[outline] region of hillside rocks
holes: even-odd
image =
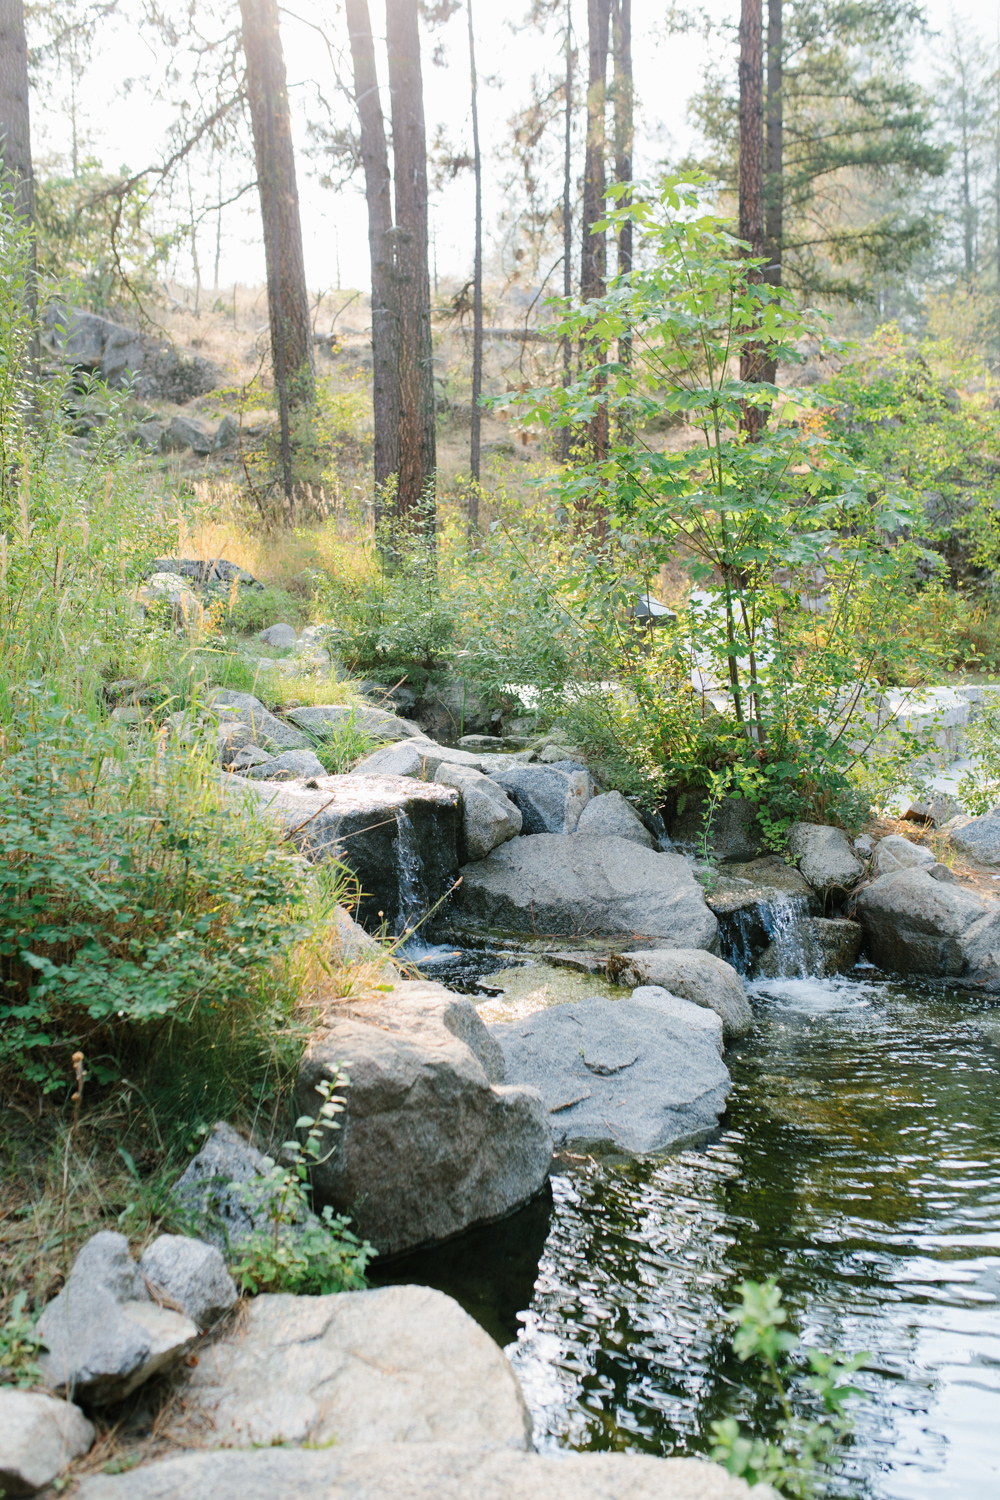
[[[752,1492],[743,1480],[710,1463],[689,1458],[662,1458],[636,1453],[561,1453],[557,1456],[508,1450],[466,1447],[456,1442],[338,1448],[318,1452],[267,1447],[254,1452],[192,1453],[116,1476],[94,1475],[81,1480],[79,1500],[241,1500],[413,1500],[577,1500],[752,1500],[779,1500],[769,1485],[758,1484]]]
[[[218,386],[220,372],[213,363],[199,355],[183,355],[164,341],[154,339],[99,315],[56,302],[49,305],[44,314],[47,343],[76,371],[85,371],[98,376],[115,390],[130,385],[134,394],[142,398],[159,398],[181,404]]]
[[[290,624],[278,623],[259,631],[257,638],[264,644],[281,649],[293,649],[297,643],[296,631]]]
[[[857,915],[865,930],[868,956],[883,969],[961,980],[995,992],[1000,990],[1000,903],[983,899],[970,890],[934,879],[926,870],[909,868],[882,875],[858,894]]]
[[[47,1349],[38,1359],[47,1383],[53,1390],[70,1392],[84,1405],[99,1406],[123,1399],[152,1375],[182,1359],[198,1336],[198,1329],[189,1318],[150,1301],[137,1267],[129,1258],[126,1237],[106,1231],[94,1236],[78,1255],[64,1288],[44,1310],[37,1329]]]
[[[879,874],[887,874],[900,869],[928,867],[935,863],[935,856],[930,849],[914,843],[900,835],[889,835],[879,841],[874,850],[875,863]]]
[[[377,932],[384,921],[396,933],[415,915],[441,898],[458,866],[457,842],[460,816],[457,792],[450,787],[397,776],[348,774],[316,778],[307,785],[298,780],[285,786],[228,775],[223,788],[236,805],[249,796],[258,812],[282,824],[292,844],[316,864],[331,858],[341,859],[360,884],[362,894],[356,915],[363,926]]]
[[[425,738],[414,724],[388,711],[372,707],[358,707],[351,705],[335,704],[293,708],[288,711],[288,719],[299,728],[320,739],[331,738],[349,722],[376,739],[388,741]]]
[[[326,769],[312,749],[290,749],[243,769],[243,774],[255,780],[285,781],[299,779],[314,779],[327,776]]]
[[[172,1189],[175,1200],[196,1225],[203,1240],[223,1251],[241,1247],[266,1220],[266,1205],[263,1193],[248,1191],[253,1183],[264,1178],[268,1170],[268,1160],[225,1122],[217,1122],[205,1143],[193,1158]]]
[[[704,950],[686,949],[660,949],[613,956],[608,963],[606,972],[613,983],[630,986],[659,986],[686,1001],[712,1010],[722,1019],[726,1041],[746,1035],[753,1027],[753,1016],[741,977],[731,965]]]
[[[88,1452],[94,1440],[95,1429],[75,1405],[40,1392],[29,1392],[5,1387],[0,1390],[0,1494],[10,1497],[30,1495],[50,1484],[73,1459]]]
[[[459,844],[459,856],[463,862],[483,860],[496,848],[522,833],[522,814],[498,783],[469,767],[444,763],[437,770],[435,780],[440,784],[453,787],[459,792],[462,810],[462,828]]]
[[[1000,865],[1000,815],[996,809],[989,813],[969,820],[963,826],[952,829],[950,835],[952,845],[963,854],[985,865]]]
[[[614,836],[624,838],[648,848],[656,848],[656,841],[633,808],[619,792],[613,791],[591,798],[585,805],[577,821],[576,833]]]
[[[720,1058],[723,1028],[717,1015],[654,987],[639,987],[628,1000],[612,1001],[599,997],[540,1010],[519,1022],[489,1028],[503,1049],[507,1078],[538,1088],[545,1100],[557,1146],[631,1154],[655,1151],[700,1139],[716,1128],[732,1082]]]
[[[562,761],[551,765],[497,764],[498,759],[490,762],[490,774],[521,812],[523,833],[528,834],[572,834],[577,828],[583,811],[593,793],[593,785],[589,772],[569,761]]]
[[[454,905],[455,926],[512,933],[582,937],[617,936],[658,947],[711,948],[716,938],[717,924],[685,860],[679,855],[657,854],[621,837],[542,834],[513,840],[479,863],[464,866]]]
[[[473,1446],[525,1449],[530,1446],[531,1423],[516,1377],[498,1346],[453,1299],[426,1286],[392,1286],[373,1290],[323,1296],[266,1295],[252,1300],[238,1333],[203,1350],[185,1394],[187,1416],[211,1422],[213,1444],[228,1448],[278,1444],[399,1445],[458,1439]]]
[[[863,873],[862,867],[852,851],[847,836],[843,830],[828,826],[799,822],[792,825],[789,831],[788,845],[802,875],[816,891],[825,896],[835,890],[848,890],[858,883]]]
[[[534,1195],[546,1181],[553,1141],[541,1099],[531,1087],[504,1085],[503,1056],[470,1001],[429,982],[399,982],[380,1000],[337,1004],[313,1035],[300,1066],[297,1097],[302,1113],[315,1114],[317,1083],[336,1074],[338,1062],[348,1059],[351,1081],[334,1154],[311,1174],[317,1199],[351,1215],[358,1233],[387,1254],[448,1237],[477,1222],[499,1217]]]
[[[307,735],[271,713],[260,700],[250,694],[224,689],[214,689],[211,694],[211,706],[222,721],[239,721],[250,730],[254,743],[266,752],[279,753],[288,749],[312,750],[312,742]]]

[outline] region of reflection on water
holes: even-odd
[[[903,1500],[994,1500],[1000,1491],[1000,1098],[997,1075],[1000,1010],[977,998],[906,990],[875,980],[774,980],[751,986],[759,1025],[754,1037],[726,1055],[736,1085],[720,1139],[699,1151],[617,1167],[587,1166],[554,1177],[551,1217],[533,1285],[529,1267],[542,1236],[537,1205],[484,1234],[426,1254],[403,1275],[386,1266],[386,1278],[429,1280],[458,1296],[492,1330],[508,1325],[514,1298],[521,1330],[508,1348],[534,1415],[538,1446],[638,1450],[664,1454],[705,1452],[710,1420],[735,1411],[763,1433],[776,1416],[771,1400],[747,1384],[748,1371],[733,1358],[722,1316],[742,1278],[778,1275],[806,1343],[872,1351],[872,1366],[861,1379],[874,1398],[858,1412],[857,1440],[829,1494]],[[493,1252],[510,1261],[518,1235],[524,1251],[517,1275],[498,1276]]]

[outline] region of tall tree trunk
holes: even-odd
[[[587,136],[585,157],[580,295],[583,301],[604,297],[606,290],[606,234],[592,230],[606,212],[605,125],[611,0],[588,0],[589,75],[587,101]],[[589,457],[598,463],[607,456],[609,433],[607,406],[601,403],[589,425]],[[581,341],[581,363],[593,365],[603,362],[604,350],[590,338]],[[605,516],[602,508],[590,507],[597,534],[604,536]]]
[[[392,202],[392,188],[383,113],[379,95],[374,42],[367,0],[345,0],[354,75],[355,98],[360,124],[361,152],[365,176],[370,256],[373,365],[374,467],[377,514],[388,481],[400,471],[400,408],[399,331],[396,298],[395,247]]]
[[[739,236],[749,245],[749,255],[755,258],[764,256],[763,130],[763,105],[762,0],[742,0],[740,30],[739,87]],[[760,342],[746,344],[741,352],[740,379],[747,382],[759,382],[764,375],[765,351]],[[758,437],[766,416],[761,409],[744,402],[740,427],[753,441]],[[752,279],[760,280],[760,272],[755,272]]]
[[[470,68],[470,79],[475,189],[475,225],[471,426],[470,433],[470,461],[471,481],[468,503],[468,515],[470,531],[478,530],[478,489],[480,478],[481,411],[479,406],[482,384],[483,322],[482,277],[482,169],[479,132],[478,94],[472,0],[467,0]]]
[[[564,163],[563,182],[563,293],[567,309],[572,297],[573,284],[572,273],[572,140],[574,61],[572,21],[572,0],[566,0],[565,49]],[[571,337],[567,332],[562,339],[563,369],[563,387],[567,387],[571,384],[572,350]],[[566,426],[561,429],[560,442],[560,455],[564,463],[569,460],[571,429]]]
[[[400,397],[401,405],[398,512],[433,529],[432,490],[436,466],[436,444],[428,256],[428,219],[425,122],[423,106],[417,0],[387,0],[387,44],[393,144],[398,286]]]
[[[285,497],[291,502],[293,486],[291,458],[290,411],[314,398],[313,352],[285,68],[280,38],[277,0],[240,0],[248,102],[251,114],[264,236],[273,370],[279,401],[281,456]]]
[[[633,78],[631,36],[631,0],[613,0],[614,118],[615,179],[618,184],[631,183],[634,127]],[[620,279],[629,275],[632,269],[633,251],[633,224],[628,218],[619,227],[617,243],[617,272]],[[632,339],[630,329],[618,338],[618,355],[620,363],[630,367],[632,356]],[[618,199],[618,208],[629,206],[630,198]],[[626,424],[620,424],[622,438],[628,435]]]
[[[34,188],[30,136],[29,91],[23,0],[0,0],[0,165],[4,174],[3,197],[17,215],[30,225],[34,223]]]
[[[765,226],[766,253],[770,259],[764,271],[765,281],[776,287],[782,285],[783,194],[783,0],[768,0],[766,137]]]

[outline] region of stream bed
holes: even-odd
[[[724,1311],[735,1303],[740,1280],[778,1276],[797,1331],[810,1346],[871,1351],[870,1366],[859,1378],[870,1398],[856,1407],[856,1435],[827,1494],[866,1500],[997,1500],[1000,1484],[1000,1002],[958,992],[904,987],[861,967],[848,978],[759,981],[749,986],[758,1023],[752,1036],[726,1053],[735,1088],[718,1137],[697,1151],[615,1165],[583,1160],[555,1165],[550,1193],[504,1221],[372,1270],[373,1280],[429,1283],[455,1296],[507,1350],[526,1393],[538,1448],[627,1449],[665,1455],[707,1453],[712,1419],[733,1413],[762,1436],[774,1428],[776,1405],[733,1354]]]

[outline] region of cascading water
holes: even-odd
[[[757,973],[762,961],[769,977],[806,977],[816,961],[808,926],[809,907],[806,898],[776,894],[720,917],[719,934],[721,956],[746,978]]]
[[[398,904],[395,923],[395,932],[397,936],[413,931],[425,914],[425,899],[423,882],[421,878],[423,868],[411,819],[403,808],[397,807],[395,814],[397,833],[395,844],[398,878]]]

